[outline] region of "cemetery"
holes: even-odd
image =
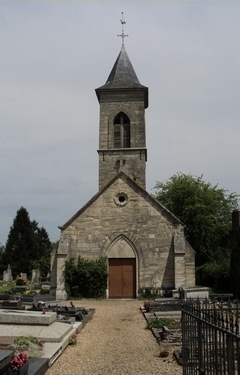
[[[41,284],[31,283],[28,285],[16,286],[7,293],[0,294],[0,373],[2,375],[43,375],[52,365],[63,352],[68,345],[75,342],[76,336],[85,325],[92,317],[95,311],[94,309],[83,307],[77,307],[71,302],[70,306],[65,305],[61,307],[61,302],[48,293],[41,294],[41,290],[46,288],[47,284]],[[12,281],[11,271],[10,266],[4,274],[4,282],[7,283]],[[34,344],[31,342],[36,342],[40,347],[32,353],[27,343]],[[16,340],[21,338],[25,345],[16,344]]]
[[[79,332],[92,317],[95,310],[84,306],[76,307],[71,301],[70,306],[66,305],[66,301],[56,300],[54,296],[50,294],[50,282],[47,280],[42,281],[38,270],[33,270],[31,283],[27,281],[27,275],[22,273],[18,276],[16,284],[12,289],[7,292],[0,294],[0,325],[1,329],[0,344],[0,375],[8,375],[12,374],[17,375],[43,375],[61,355],[68,345],[74,343],[76,339],[75,335]],[[181,346],[181,326],[180,322],[181,312],[181,300],[179,297],[188,291],[175,291],[174,298],[161,298],[148,302],[142,309],[145,319],[149,322],[164,317],[164,320],[172,318],[178,327],[172,327],[165,325],[161,327],[152,327],[153,334],[161,348],[162,356],[167,356],[167,347],[170,345]],[[10,265],[4,273],[3,278],[5,283],[9,283],[13,281]],[[32,354],[25,342],[36,343],[40,343],[40,349]],[[16,372],[12,372],[14,364],[20,362],[24,365]],[[18,357],[22,353],[28,356],[26,363]],[[26,346],[17,344],[16,340],[24,342]],[[206,293],[206,290],[198,292]]]
[[[61,355],[67,347],[76,341],[76,336],[94,314],[95,310],[84,306],[76,308],[72,301],[68,307],[66,301],[56,300],[54,295],[50,294],[50,281],[42,280],[38,271],[33,269],[31,282],[28,282],[26,274],[21,273],[16,280],[16,285],[7,292],[0,294],[0,325],[1,329],[0,344],[0,375],[7,375],[43,375]],[[181,329],[181,299],[198,293],[202,297],[208,297],[208,289],[180,289],[173,291],[173,298],[159,298],[146,302],[142,308],[142,312],[148,324],[162,322],[159,326],[152,324],[151,330],[160,347],[160,356],[164,357],[168,356],[172,346],[178,346],[180,352],[182,340]],[[39,351],[31,351],[28,346],[16,344],[16,340],[27,342],[40,344]],[[3,276],[4,282],[9,283],[13,281],[11,269],[9,265]],[[16,372],[12,372],[14,364],[20,362],[24,365]],[[22,352],[29,357],[25,362],[20,357]]]
[[[76,343],[77,335],[93,316],[95,309],[87,306],[75,306],[73,302],[57,300],[51,295],[48,281],[42,282],[30,282],[23,285],[15,286],[7,292],[0,294],[0,375],[44,375],[47,371],[63,353],[68,346]],[[159,358],[173,358],[176,364],[183,366],[183,375],[190,373],[189,366],[198,366],[200,357],[195,353],[203,342],[202,354],[201,361],[206,360],[211,363],[215,360],[211,351],[207,350],[208,342],[212,342],[212,330],[222,330],[224,335],[217,345],[216,351],[221,352],[222,361],[218,366],[225,366],[228,362],[237,368],[238,362],[228,358],[231,354],[233,359],[240,354],[234,342],[233,348],[226,353],[224,351],[225,344],[221,344],[228,336],[237,342],[238,338],[238,307],[231,294],[209,296],[208,288],[181,288],[172,291],[172,296],[167,298],[156,298],[145,300],[140,309],[147,323],[146,328],[150,329],[159,347]],[[199,324],[203,324],[204,337],[200,340],[198,331],[192,334]],[[12,274],[10,267],[4,277]],[[19,278],[27,279],[27,275],[21,274]],[[9,281],[2,282],[10,285],[12,281],[9,276]]]

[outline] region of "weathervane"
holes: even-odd
[[[124,24],[126,24],[126,23],[123,19],[123,11],[122,13],[122,19],[120,21],[122,25],[122,34],[118,35],[118,36],[122,37],[122,45],[124,45],[124,38],[129,36],[125,34],[124,33]]]

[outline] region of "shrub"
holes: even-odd
[[[50,294],[50,290],[48,289],[41,289],[39,294],[41,295],[45,295]]]
[[[90,260],[82,259],[80,256],[76,264],[73,258],[65,262],[65,269],[64,273],[65,279],[65,287],[69,298],[100,298],[105,297],[105,294],[107,286],[107,262],[105,257],[101,257],[96,260]]]
[[[18,286],[22,286],[27,284],[27,280],[25,278],[19,277],[16,279],[16,285]]]
[[[172,291],[170,290],[171,291],[165,290],[164,292],[161,288],[151,287],[140,287],[138,291],[138,295],[139,299],[151,299],[160,298],[163,296],[168,297],[170,293],[171,296]]]

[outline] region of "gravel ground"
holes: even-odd
[[[171,353],[174,348],[170,348],[170,356],[166,358],[159,358],[160,348],[152,334],[151,331],[145,329],[146,325],[146,321],[140,310],[141,301],[135,300],[82,300],[73,302],[77,306],[83,306],[96,309],[92,319],[80,332],[77,337],[77,344],[73,346],[68,346],[61,356],[46,373],[46,375],[74,375],[78,374],[85,375],[105,375],[116,374],[121,375],[125,374],[134,375],[138,374],[143,375],[178,375],[182,374],[182,367],[177,364]]]

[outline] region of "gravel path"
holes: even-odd
[[[168,358],[160,358],[159,355],[160,348],[155,339],[150,331],[145,329],[146,322],[140,310],[141,301],[135,300],[82,300],[73,302],[77,306],[83,306],[96,309],[92,319],[79,333],[77,339],[77,345],[68,347],[61,356],[46,373],[46,375],[74,375],[78,374],[85,375],[108,375],[113,374],[124,375],[122,374],[134,375],[138,374],[145,375],[178,375],[182,374],[182,367],[178,365],[171,354]]]

